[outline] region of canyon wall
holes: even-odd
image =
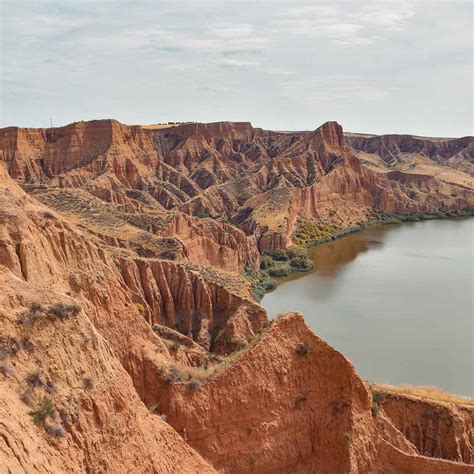
[[[255,268],[253,242],[243,243],[243,237],[230,227],[236,226],[255,239],[260,251],[291,245],[291,236],[295,228],[295,216],[350,227],[354,219],[365,221],[369,210],[390,213],[435,212],[441,210],[455,211],[472,207],[474,203],[472,169],[472,138],[452,139],[425,139],[409,136],[362,136],[344,133],[337,122],[328,122],[312,132],[275,132],[254,128],[248,123],[189,124],[166,128],[127,126],[112,119],[77,123],[54,129],[22,129],[11,127],[0,130],[0,156],[12,177],[29,189],[80,188],[126,212],[142,214],[158,210],[178,210],[190,215],[209,216],[221,223],[221,227],[204,231],[218,244],[211,243],[195,224],[179,216],[169,228],[168,235],[187,235],[188,259],[200,258],[205,248],[210,264],[249,266]],[[248,249],[247,255],[231,255],[236,246]],[[224,240],[229,251],[218,256]],[[189,240],[190,231],[197,239]]]
[[[423,156],[423,168],[397,169],[399,165],[377,162],[379,149],[345,138],[341,126],[331,121],[313,132],[270,132],[242,123],[192,124],[163,129],[129,126],[110,120],[78,123],[50,130],[8,128],[0,130],[0,392],[4,404],[0,408],[0,470],[16,472],[282,472],[389,473],[473,472],[472,401],[437,402],[385,391],[382,398],[361,380],[349,361],[308,329],[301,314],[290,313],[270,323],[264,310],[251,299],[250,279],[259,268],[259,253],[293,245],[292,234],[301,218],[340,228],[369,220],[372,212],[417,212],[465,209],[472,205],[472,179],[461,164],[472,141]]]

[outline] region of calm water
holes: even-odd
[[[473,396],[473,219],[429,221],[374,228],[315,248],[311,253],[316,266],[313,272],[282,282],[275,291],[265,296],[262,303],[272,317],[279,313],[290,310],[303,312],[310,327],[321,337],[349,358],[364,379],[395,384],[405,383],[434,386],[463,395]]]

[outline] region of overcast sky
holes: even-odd
[[[382,133],[408,133],[437,136],[460,136],[472,134],[472,9],[470,1],[379,0],[375,1],[198,1],[47,1],[1,0],[1,52],[0,126],[46,127],[53,116],[54,125],[99,118],[115,118],[127,124],[173,121],[251,121],[254,126],[287,130],[314,129],[327,120],[337,120],[347,131]]]

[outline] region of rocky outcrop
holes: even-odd
[[[231,472],[372,472],[376,464],[376,439],[371,432],[374,428],[370,410],[370,397],[362,382],[355,374],[354,369],[346,359],[328,346],[308,330],[301,315],[293,314],[276,321],[268,332],[227,370],[205,384],[199,391],[191,393],[184,387],[168,400],[159,400],[172,426],[187,439],[189,443],[219,470]]]
[[[472,137],[452,138],[432,138],[420,137],[409,135],[387,135],[375,136],[356,134],[346,134],[346,139],[349,145],[357,152],[363,152],[380,156],[385,163],[390,164],[403,160],[404,155],[416,155],[426,157],[442,165],[452,167],[471,174],[474,170],[474,141]]]
[[[402,170],[375,170],[363,164],[347,146],[340,126],[331,122],[310,133],[271,132],[253,128],[247,123],[192,124],[160,129],[124,125],[114,121],[95,121],[49,130],[4,129],[0,131],[0,393],[0,472],[277,472],[392,473],[472,472],[472,408],[457,401],[448,406],[390,394],[381,400],[360,379],[350,362],[309,330],[300,314],[291,313],[269,324],[265,311],[250,299],[249,274],[258,269],[259,253],[291,245],[291,234],[300,218],[343,227],[370,218],[370,211],[402,212],[466,207],[473,198],[469,186],[433,175],[428,178]]]
[[[229,268],[234,265],[256,267],[254,242],[245,240],[232,225],[255,237],[259,251],[269,251],[277,247],[290,245],[296,217],[328,221],[341,227],[350,227],[352,216],[363,221],[367,210],[395,213],[404,213],[463,209],[474,205],[474,180],[466,171],[472,170],[472,139],[425,139],[409,136],[363,136],[345,133],[337,122],[327,122],[313,132],[275,132],[254,128],[248,123],[187,124],[166,128],[126,126],[112,119],[77,123],[54,129],[20,129],[12,127],[0,130],[0,159],[5,161],[11,176],[32,190],[44,187],[81,188],[127,212],[142,214],[159,210],[178,210],[191,215],[211,216],[221,222],[214,225],[199,225],[183,217],[176,217],[169,228],[169,234],[186,236],[189,259],[206,258],[208,263]],[[235,255],[235,245],[242,249],[243,254]]]
[[[0,300],[2,323],[0,333],[1,358],[0,391],[2,402],[0,409],[0,472],[13,472],[142,472],[214,472],[213,468],[186,444],[180,436],[159,417],[152,416],[137,396],[130,378],[114,355],[108,343],[96,329],[84,311],[68,320],[51,319],[38,312],[36,320],[29,325],[17,323],[18,314],[31,311],[31,301],[47,307],[60,301],[67,305],[75,303],[76,299],[31,285],[0,265],[0,282],[2,289]]]
[[[348,360],[312,333],[305,324],[301,314],[291,313],[278,319],[260,337],[222,367],[217,366],[213,373],[203,372],[201,385],[191,391],[188,384],[176,384],[172,390],[161,391],[157,399],[169,422],[200,454],[222,472],[301,472],[368,473],[391,472],[471,472],[468,465],[420,456],[416,448],[385,417],[385,425],[390,427],[382,430],[378,418],[384,418],[383,412],[375,417],[371,414],[372,400],[370,393]]]
[[[212,219],[197,219],[182,213],[174,213],[162,235],[167,236],[177,236],[184,242],[185,256],[189,261],[211,265],[226,270],[235,271],[236,269],[252,271],[258,271],[259,255],[255,240],[252,236],[246,236],[244,232],[234,226],[216,221]]]
[[[460,403],[450,403],[428,399],[411,395],[402,395],[395,392],[378,391],[383,409],[394,425],[417,449],[422,455],[435,458],[441,458],[470,464],[474,463],[474,406]]]
[[[206,280],[201,273],[186,266],[169,262],[146,260],[120,260],[119,265],[122,272],[124,281],[134,296],[134,301],[141,306],[143,314],[151,325],[160,324],[176,330],[200,344],[204,349],[219,353],[229,353],[235,350],[239,343],[245,343],[267,325],[267,318],[263,309],[247,297],[232,292],[217,280],[221,277],[217,272]]]

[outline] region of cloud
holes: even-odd
[[[254,68],[259,64],[256,62],[242,59],[232,58],[221,58],[216,61],[217,64],[223,67],[234,69],[243,69]]]
[[[372,81],[365,80],[361,77],[356,75],[328,75],[326,76],[316,76],[305,80],[285,81],[279,83],[279,87],[282,89],[283,93],[292,94],[296,91],[305,96],[305,100],[314,103],[322,101],[373,101],[390,98],[393,91],[397,90],[396,86],[390,85],[383,88],[378,87],[372,83]]]
[[[323,121],[333,113],[342,119],[371,128],[375,116],[391,121],[393,132],[399,127],[406,131],[408,121],[417,133],[435,133],[427,130],[433,124],[444,134],[458,135],[469,131],[445,130],[444,125],[453,128],[462,122],[470,124],[472,7],[470,1],[455,1],[427,0],[286,0],[253,2],[205,0],[118,0],[71,2],[55,0],[0,0],[2,11],[2,34],[0,38],[2,99],[1,118],[4,124],[21,123],[28,125],[48,119],[51,114],[63,121],[105,114],[119,116],[125,121],[156,120],[156,113],[164,114],[163,121],[178,114],[200,120],[215,120],[218,114],[224,117],[230,114],[249,119],[266,127],[285,127],[287,122],[303,128],[305,122]],[[422,117],[418,111],[438,107],[440,113]]]
[[[234,90],[228,87],[221,87],[217,86],[215,87],[207,86],[201,86],[196,88],[198,91],[204,93],[211,95],[216,95],[225,94]]]
[[[337,45],[360,45],[371,44],[381,39],[386,32],[400,32],[414,16],[414,7],[409,1],[383,0],[360,3],[360,2],[329,3],[317,5],[304,5],[281,8],[277,13],[278,20],[274,23],[290,34],[315,39],[327,39]]]

